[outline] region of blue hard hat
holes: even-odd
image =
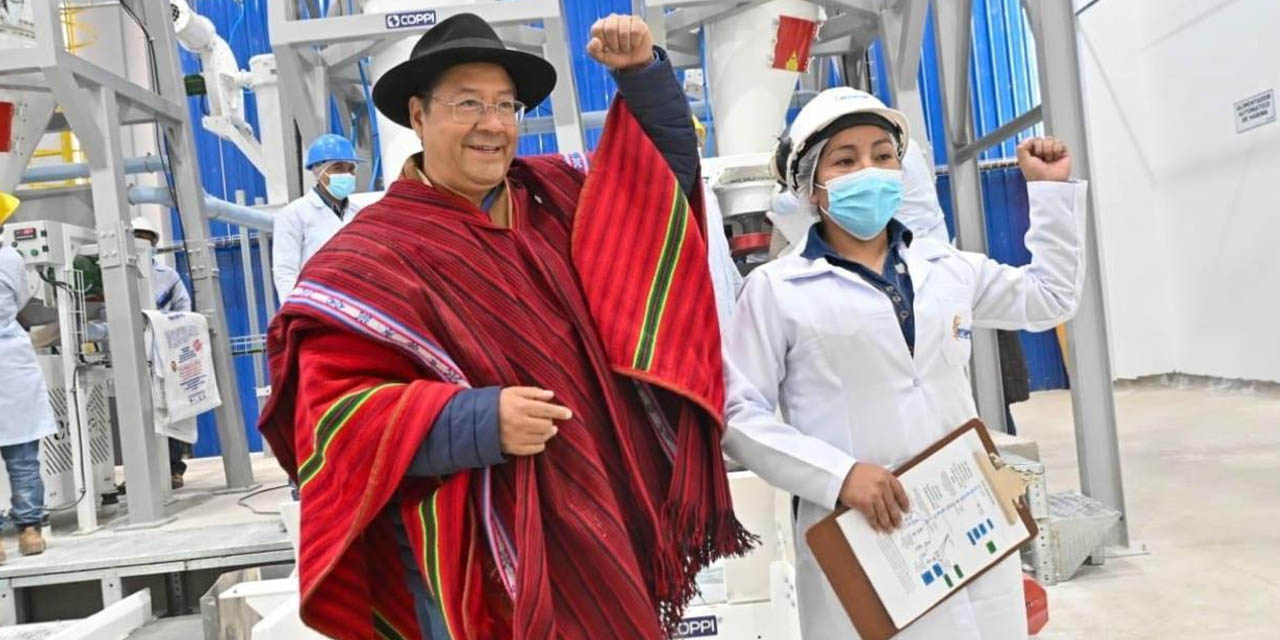
[[[362,161],[356,155],[352,143],[344,137],[334,134],[325,134],[314,140],[308,147],[305,166],[308,170],[319,164],[329,162],[345,162],[358,163]]]

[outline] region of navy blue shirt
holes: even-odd
[[[915,326],[914,315],[914,293],[912,281],[902,252],[912,242],[912,233],[899,221],[891,220],[887,227],[889,235],[889,247],[881,273],[877,273],[861,264],[846,259],[832,249],[821,236],[822,222],[816,223],[811,227],[805,248],[801,255],[813,261],[825,257],[832,265],[851,271],[885,295],[893,305],[903,337],[910,351],[914,355]]]

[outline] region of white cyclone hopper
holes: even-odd
[[[399,125],[385,117],[379,112],[377,118],[381,157],[381,164],[385,184],[389,185],[396,179],[406,158],[422,150],[421,142],[413,130]],[[370,87],[390,69],[409,58],[414,44],[421,38],[423,32],[416,32],[373,55],[368,76]],[[419,10],[425,7],[422,0],[370,0],[365,4],[364,13],[375,14]],[[450,5],[473,4],[475,0],[458,0]]]
[[[819,13],[818,6],[802,0],[776,0],[706,25],[706,64],[717,150],[722,171],[713,182],[725,218],[768,211],[775,184],[768,174],[768,156],[785,126],[785,120],[800,72],[773,68],[773,58],[779,18],[783,15],[817,22]]]
[[[785,117],[799,76],[798,72],[772,68],[778,17],[784,15],[811,21],[818,20],[818,6],[802,0],[776,0],[758,7],[706,25],[706,63],[718,154],[723,156],[767,152],[771,150],[785,123]]]

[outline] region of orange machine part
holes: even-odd
[[[1046,590],[1031,576],[1024,574],[1023,583],[1028,622],[1028,633],[1033,636],[1039,633],[1047,624],[1049,620],[1048,600]]]

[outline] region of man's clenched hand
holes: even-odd
[[[640,17],[612,14],[595,22],[591,28],[587,51],[591,57],[612,70],[625,72],[645,68],[653,59],[653,39],[648,25]]]

